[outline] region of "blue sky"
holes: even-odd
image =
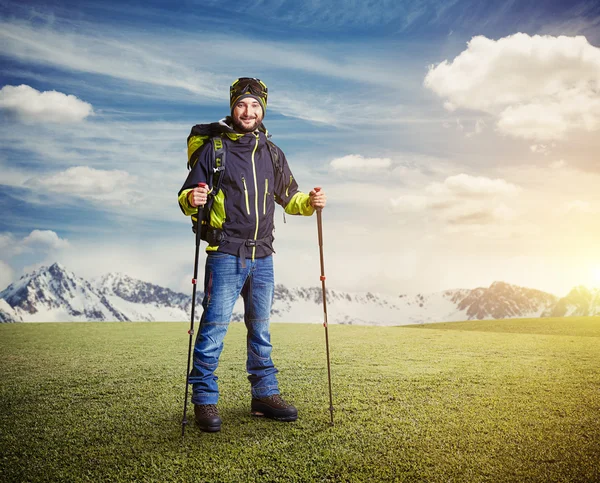
[[[269,103],[265,124],[286,155],[303,190],[322,185],[330,197],[324,220],[328,286],[345,290],[403,293],[484,286],[498,280],[563,294],[575,285],[600,286],[600,252],[597,247],[600,169],[597,154],[600,147],[600,5],[596,2],[385,1],[381,2],[334,1],[184,2],[9,2],[0,0],[0,286],[41,265],[58,260],[83,277],[118,271],[182,291],[188,290],[194,248],[189,221],[180,213],[175,196],[186,175],[185,142],[191,125],[218,120],[228,113],[228,85],[239,76],[258,76],[269,85]],[[284,225],[281,210],[276,214],[276,280],[291,286],[318,284],[319,267],[315,219],[288,217]]]

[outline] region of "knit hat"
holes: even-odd
[[[230,88],[230,108],[232,111],[236,103],[242,99],[250,97],[256,99],[260,104],[263,111],[263,116],[266,112],[268,92],[268,88],[261,80],[256,78],[242,77],[233,82]]]

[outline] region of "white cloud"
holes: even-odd
[[[502,179],[493,179],[485,177],[460,174],[446,178],[443,182],[432,182],[422,190],[422,194],[414,194],[404,195],[390,200],[392,211],[396,213],[412,213],[432,216],[439,220],[452,225],[484,225],[512,220],[516,215],[515,211],[502,201],[518,194],[521,188]]]
[[[33,178],[29,182],[39,190],[70,196],[74,196],[92,201],[113,204],[128,204],[138,202],[142,194],[134,189],[137,178],[125,171],[119,170],[100,170],[84,166],[76,166],[42,178]]]
[[[405,213],[425,211],[431,207],[431,200],[427,197],[420,195],[403,195],[389,200],[393,211],[397,213]]]
[[[400,164],[400,165],[395,166],[391,172],[391,177],[400,180],[404,182],[414,182],[418,179],[422,179],[425,176],[423,172],[417,168],[412,166],[408,166]]]
[[[75,96],[55,91],[49,91],[41,92],[27,85],[12,86],[6,85],[0,91],[0,108],[14,114],[22,121],[28,123],[42,123],[46,122],[61,123],[71,123],[80,122],[93,113],[92,104],[82,101]]]
[[[374,170],[386,169],[390,167],[392,163],[391,158],[367,158],[360,155],[349,155],[335,159],[330,162],[330,166],[336,171],[351,171],[370,172]]]
[[[520,189],[519,187],[502,179],[492,179],[480,176],[473,176],[462,173],[458,175],[448,177],[443,183],[432,183],[425,190],[434,195],[447,195],[461,197],[483,197],[499,195],[512,195],[517,193]]]
[[[48,230],[33,230],[29,235],[24,238],[22,242],[26,247],[47,250],[56,250],[70,247],[68,240],[60,238],[54,231]]]
[[[16,255],[24,253],[48,253],[70,248],[70,244],[68,240],[59,237],[58,234],[50,230],[39,230],[35,229],[28,235],[22,239],[18,239],[11,233],[4,233],[0,234],[0,249],[3,259],[8,259]]]
[[[590,132],[597,130],[600,126],[600,100],[593,89],[588,92],[575,92],[566,90],[553,96],[553,98],[548,97],[539,101],[532,100],[527,104],[509,106],[500,114],[497,125],[500,131],[517,138],[547,141],[564,139],[570,131],[579,130]]]
[[[452,225],[484,225],[513,220],[516,215],[515,211],[504,204],[493,205],[489,205],[482,203],[462,203],[449,208],[445,215],[447,222]]]
[[[431,67],[423,84],[444,99],[446,108],[450,110],[462,108],[485,112],[496,116],[498,131],[514,137],[533,140],[546,141],[565,138],[571,131],[594,131],[600,127],[600,99],[597,94],[600,87],[600,49],[591,45],[585,37],[543,36],[518,33],[495,41],[482,36],[475,37],[468,43],[468,47],[451,62],[446,61]]]

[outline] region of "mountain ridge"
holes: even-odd
[[[90,281],[79,277],[58,262],[27,274],[0,292],[0,322],[87,321],[188,321],[191,307],[191,296],[119,273],[110,273]],[[538,290],[521,287],[498,281],[485,288],[447,290],[433,293],[386,295],[368,292],[345,292],[332,289],[327,289],[328,323],[371,325],[403,325],[476,319],[495,319],[525,317],[540,317],[600,315],[600,290],[576,286],[563,298]],[[275,322],[323,322],[322,291],[320,287],[289,288],[277,283],[275,289],[271,320]],[[233,321],[243,321],[243,302],[238,298],[232,317]],[[198,305],[202,299],[202,292],[196,296]]]

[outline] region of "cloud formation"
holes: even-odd
[[[445,100],[445,106],[448,110],[467,109],[488,113],[496,118],[498,131],[513,137],[537,141],[564,140],[571,131],[593,131],[600,128],[600,48],[591,45],[585,37],[544,36],[519,33],[496,40],[489,39],[484,36],[473,37],[466,49],[450,62],[446,60],[435,66],[431,66],[423,84]]]
[[[81,198],[91,201],[113,204],[131,203],[139,201],[140,193],[134,190],[134,185],[137,178],[125,171],[119,170],[100,170],[84,166],[76,166],[43,178],[38,177],[28,180],[30,184],[42,191]]]
[[[33,230],[30,234],[23,239],[22,243],[26,246],[32,248],[39,248],[47,250],[52,250],[66,248],[70,246],[68,240],[60,238],[54,231],[48,230]]]
[[[0,290],[2,290],[11,283],[15,281],[15,271],[10,264],[14,262],[14,258],[25,254],[28,257],[32,257],[38,261],[47,257],[51,260],[63,251],[72,249],[71,243],[67,239],[59,237],[57,233],[51,230],[42,230],[34,229],[28,235],[19,239],[13,233],[5,232],[0,234]]]
[[[25,252],[36,252],[47,253],[53,251],[69,248],[71,243],[66,239],[60,238],[56,232],[49,230],[36,230],[31,231],[29,235],[19,240],[11,233],[4,233],[0,234],[0,251],[5,259],[18,255]]]
[[[428,193],[438,196],[472,197],[486,197],[500,195],[512,195],[518,192],[519,188],[516,185],[509,183],[502,179],[492,179],[481,176],[472,176],[463,173],[446,178],[443,183],[432,183],[425,189]]]
[[[74,96],[55,91],[47,91],[41,92],[27,85],[12,86],[6,85],[0,91],[0,108],[13,114],[22,121],[28,123],[42,123],[46,122],[59,123],[74,123],[82,121],[93,113],[92,105],[83,101]]]
[[[436,219],[451,225],[485,225],[510,220],[516,216],[514,211],[503,202],[520,192],[519,187],[504,180],[464,174],[447,177],[443,182],[432,182],[423,189],[424,194],[412,195],[404,195],[390,200],[392,211],[403,214],[431,215]]]
[[[330,163],[330,165],[333,170],[342,172],[346,171],[355,172],[370,172],[373,170],[382,169],[386,169],[390,167],[392,163],[391,158],[366,158],[361,155],[353,154],[334,159]]]

